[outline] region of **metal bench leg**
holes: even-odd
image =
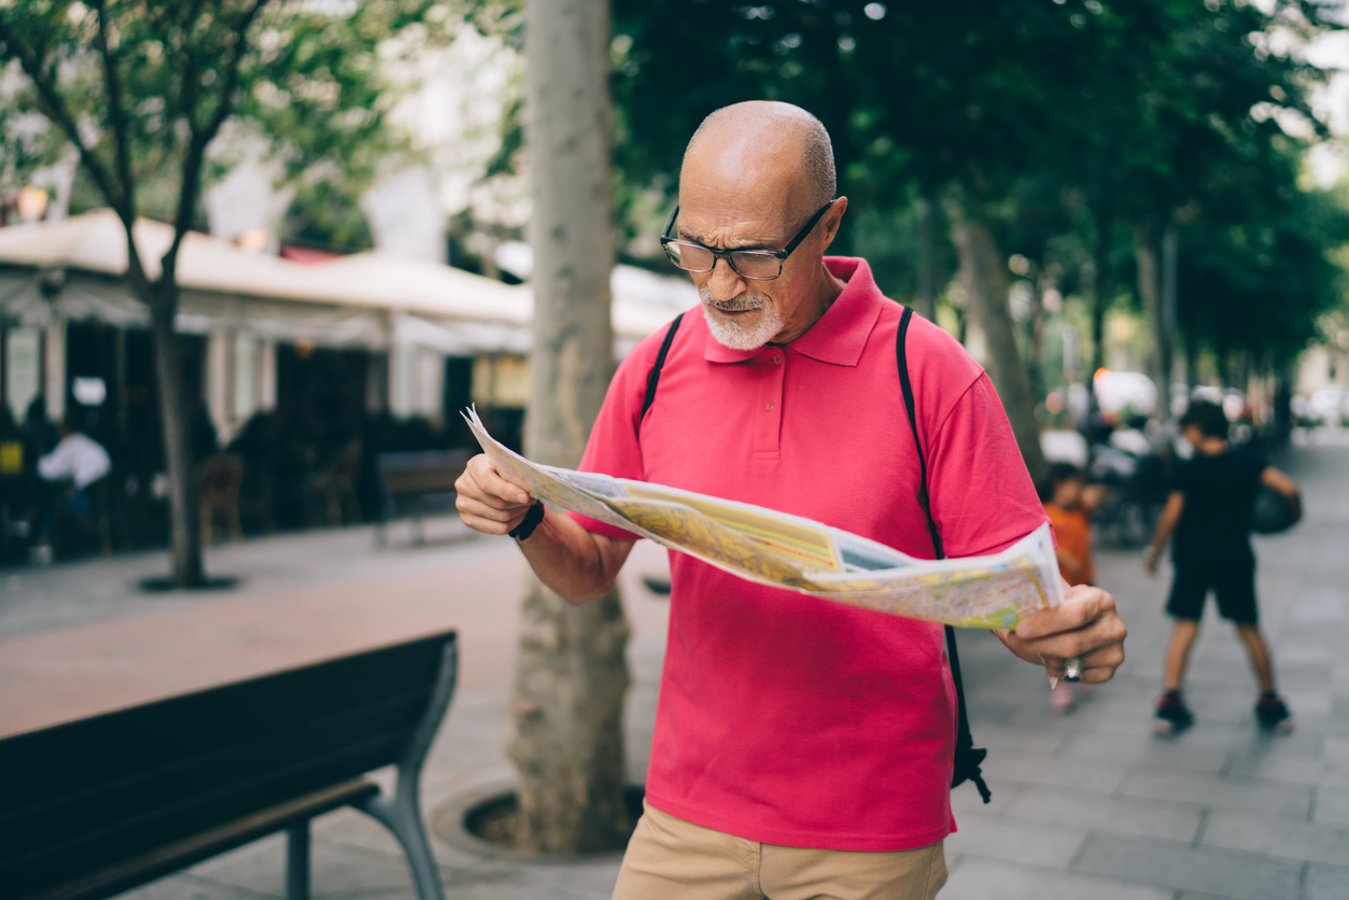
[[[405,850],[417,896],[422,900],[443,900],[444,896],[437,867],[421,817],[416,787],[403,790],[403,785],[410,783],[403,780],[400,772],[400,787],[392,801],[384,797],[377,797],[363,803],[360,808],[383,824],[393,833]]]
[[[289,827],[287,844],[286,895],[287,900],[309,900],[311,884],[310,874],[311,844],[310,824],[308,820]]]
[[[444,896],[437,867],[420,813],[419,784],[422,766],[454,692],[457,676],[457,643],[451,639],[446,646],[437,678],[436,687],[423,719],[418,725],[406,756],[397,766],[396,786],[392,798],[382,794],[358,804],[359,808],[386,826],[400,842],[407,855],[418,897],[422,900],[443,900]]]

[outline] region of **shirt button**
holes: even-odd
[[[774,410],[775,406],[774,402],[770,401],[765,404],[765,408],[768,412]]]
[[[772,365],[780,365],[782,362],[782,357],[777,355],[772,357]]]

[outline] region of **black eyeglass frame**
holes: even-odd
[[[672,237],[671,232],[675,224],[680,209],[677,204],[660,239],[661,246],[672,263],[682,270],[699,274],[713,271],[719,259],[724,258],[731,269],[738,275],[749,280],[768,281],[780,277],[783,264],[790,255],[809,235],[815,226],[836,201],[836,196],[818,209],[781,251],[754,249],[732,249],[726,250],[709,247],[698,242]],[[775,258],[778,262],[778,272],[770,277],[745,275],[736,267],[732,258],[733,254],[751,254]],[[669,252],[668,247],[672,243],[688,245],[713,254],[711,265],[704,269],[691,269],[681,266]]]

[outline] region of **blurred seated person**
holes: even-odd
[[[39,394],[33,398],[26,409],[20,428],[20,436],[24,446],[25,466],[32,472],[35,460],[53,448],[57,439],[57,433],[47,416],[45,397]]]
[[[0,400],[0,479],[14,478],[23,474],[23,433],[7,404]]]
[[[79,430],[73,421],[66,419],[58,429],[58,442],[52,450],[37,460],[37,471],[45,489],[40,492],[37,509],[35,541],[30,553],[34,562],[45,564],[52,560],[51,539],[58,513],[92,516],[95,509],[94,498],[90,488],[107,475],[111,468],[110,458],[102,446]]]
[[[9,535],[27,534],[28,523],[26,517],[21,520],[16,515],[19,510],[26,508],[26,486],[23,435],[7,404],[0,400],[0,557],[4,557]]]

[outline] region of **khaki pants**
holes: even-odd
[[[752,842],[684,821],[647,806],[629,843],[613,896],[615,900],[809,900],[932,900],[948,878],[942,842],[921,849],[893,852],[866,852],[804,849]]]

